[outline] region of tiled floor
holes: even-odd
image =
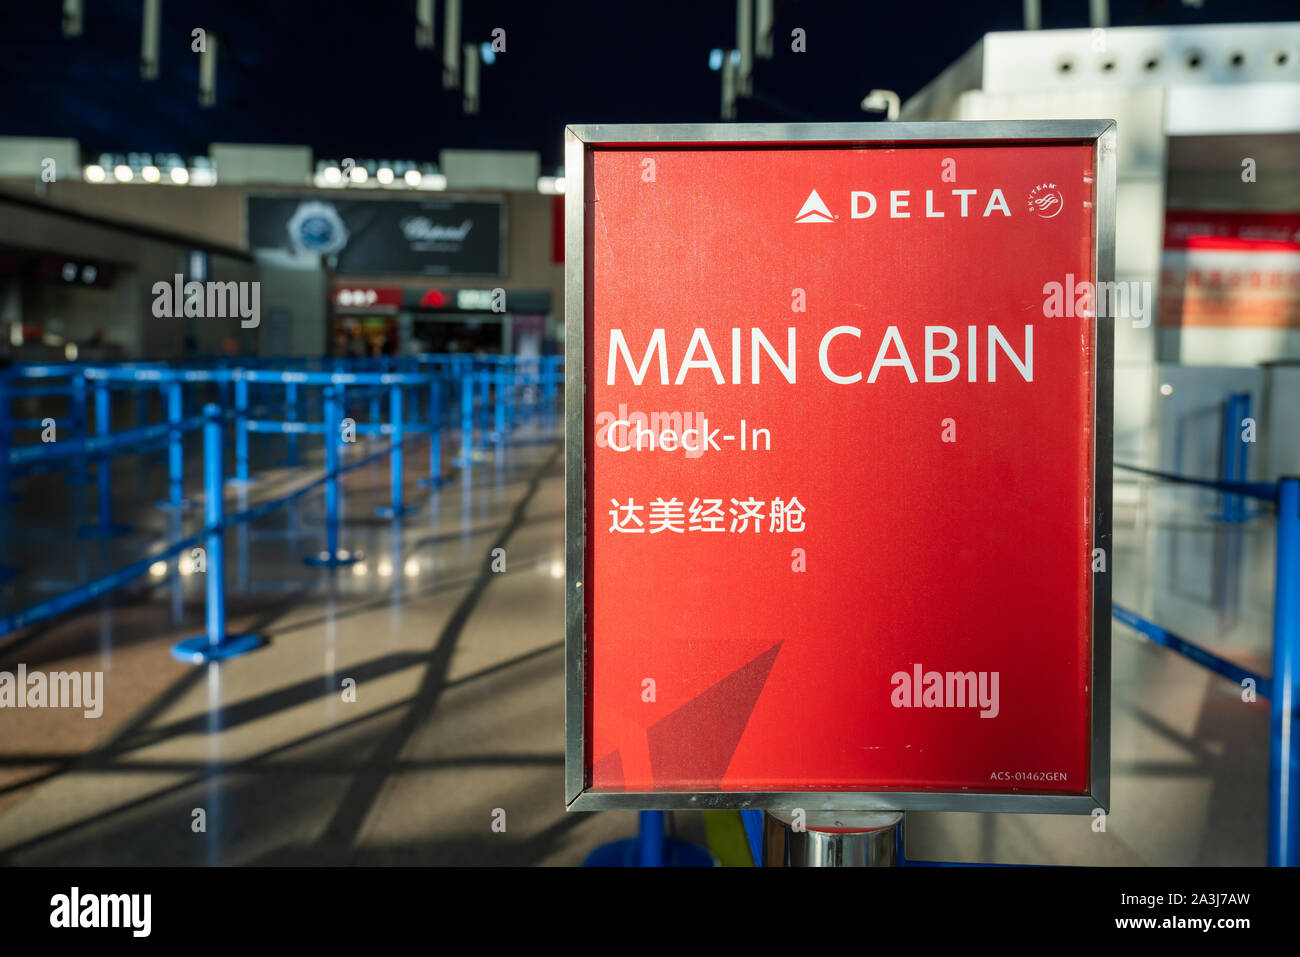
[[[300,557],[322,546],[320,494],[227,535],[230,629],[265,634],[268,646],[221,665],[191,666],[168,656],[175,639],[202,631],[201,575],[159,577],[30,630],[0,648],[0,669],[104,670],[105,713],[95,721],[64,710],[7,710],[0,715],[0,861],[23,864],[357,863],[362,864],[574,864],[601,842],[633,834],[632,814],[566,814],[563,808],[563,462],[559,444],[516,444],[488,455],[435,492],[406,486],[417,513],[397,525],[371,516],[388,495],[386,465],[366,467],[346,479],[344,547],[365,549],[364,572],[307,570]],[[908,819],[908,854],[916,859],[1081,864],[1252,864],[1265,860],[1268,703],[1244,704],[1237,687],[1115,625],[1113,683],[1113,805],[1103,833],[1086,817],[912,813]],[[167,518],[146,504],[162,497],[161,466],[124,463],[115,472],[115,520],[133,522],[138,534],[103,545],[75,537],[74,488],[56,479],[29,480],[8,527],[11,554],[27,573],[2,593],[4,614],[155,549],[168,534]],[[1117,526],[1116,600],[1182,617],[1170,624],[1267,673],[1267,612],[1250,586],[1241,591],[1248,606],[1223,643],[1222,617],[1169,610],[1160,558],[1171,523],[1192,521],[1207,542],[1231,533],[1196,511],[1147,508]],[[243,501],[263,501],[311,478],[308,471],[264,470]],[[1267,518],[1249,524],[1250,555],[1268,548]],[[677,826],[698,839],[699,816],[679,814]],[[1248,568],[1270,582],[1269,554]],[[506,571],[491,570],[495,548],[505,548]],[[1241,567],[1213,567],[1214,576],[1246,574]],[[343,700],[346,679],[355,681],[355,700]]]

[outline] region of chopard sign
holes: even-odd
[[[411,242],[451,240],[464,241],[473,226],[471,219],[464,219],[459,226],[449,226],[436,224],[424,216],[412,216],[401,219],[400,226],[404,237]]]

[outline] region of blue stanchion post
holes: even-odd
[[[1282,478],[1278,484],[1272,675],[1270,705],[1270,769],[1269,862],[1271,866],[1300,866],[1300,723],[1297,719],[1300,708],[1300,478]]]
[[[87,394],[87,381],[83,371],[79,369],[71,375],[71,411],[75,424],[74,435],[85,440],[90,435],[89,408]],[[89,469],[90,460],[88,455],[82,454],[78,460],[78,468],[69,471],[65,480],[69,485],[90,485]]]
[[[757,867],[762,866],[762,850],[763,810],[741,810],[741,815],[753,863]],[[904,859],[901,843],[903,829],[901,825],[898,829],[900,842],[899,851],[899,857],[900,863]]]
[[[496,442],[499,447],[504,442],[506,435],[506,408],[505,385],[505,372],[499,363],[494,370],[493,376],[494,382],[494,431],[496,435]]]
[[[298,386],[296,382],[287,382],[285,388],[286,420],[292,422],[298,422]],[[297,467],[299,463],[297,433],[290,431],[286,437],[287,449],[287,456],[284,464],[289,467]]]
[[[178,509],[188,507],[190,503],[183,498],[183,453],[184,433],[182,425],[184,416],[183,388],[180,382],[172,380],[162,387],[166,405],[166,413],[169,427],[167,451],[168,469],[168,499],[162,504],[167,507]]]
[[[9,454],[12,443],[13,420],[12,415],[12,385],[13,377],[11,372],[0,371],[0,506],[17,500],[9,485]]]
[[[639,811],[638,849],[638,866],[647,867],[663,867],[665,858],[665,848],[664,811]]]
[[[1235,393],[1229,396],[1225,404],[1220,465],[1220,480],[1227,482],[1247,482],[1249,444],[1242,439],[1243,420],[1250,416],[1250,395],[1246,393]],[[1222,511],[1216,518],[1228,522],[1241,522],[1247,520],[1246,502],[1241,495],[1224,492],[1222,498]]]
[[[473,448],[473,434],[474,424],[473,417],[475,394],[475,387],[473,374],[468,374],[461,381],[461,444],[460,461],[463,468],[468,468],[471,464]]]
[[[97,457],[97,496],[98,524],[83,526],[79,531],[80,536],[90,538],[110,538],[127,533],[130,529],[127,525],[113,523],[111,517],[112,496],[111,481],[111,451],[106,449]],[[95,381],[94,400],[96,426],[96,437],[108,438],[111,430],[111,392],[109,382],[103,379]]]
[[[403,472],[404,468],[403,451],[403,398],[404,389],[401,384],[392,384],[390,388],[390,416],[392,449],[389,455],[390,467],[391,505],[377,508],[377,513],[380,517],[391,518],[398,518],[414,510],[403,504]]]
[[[230,481],[234,483],[251,484],[249,469],[249,444],[247,423],[248,419],[249,399],[248,381],[240,374],[234,381],[235,403],[235,456],[236,474]]]
[[[584,866],[643,867],[711,867],[716,862],[707,851],[691,843],[666,836],[664,811],[640,811],[638,817],[638,837],[608,843],[597,848],[584,860]]]
[[[323,390],[324,426],[323,436],[327,479],[325,486],[326,531],[327,549],[305,558],[306,564],[316,567],[336,567],[353,564],[362,559],[361,553],[339,549],[339,495],[338,480],[340,431],[343,416],[339,396],[334,387],[327,387]]]
[[[547,356],[545,363],[545,381],[544,394],[548,416],[553,412],[557,391],[558,360]]]
[[[338,419],[340,423],[348,418],[348,394],[346,385],[339,383],[334,386],[337,400],[338,415]],[[322,408],[324,400],[322,396]],[[340,462],[342,458],[342,454],[340,454]]]
[[[429,392],[427,404],[430,429],[429,466],[429,474],[427,478],[419,480],[420,487],[436,487],[441,484],[441,413],[440,406],[441,380],[436,373],[430,375]]]
[[[10,385],[12,378],[11,373],[0,370],[0,510],[5,510],[17,498],[9,490],[9,450],[11,443],[11,412]],[[0,513],[0,538],[7,551],[8,539],[7,533],[13,524],[9,515]],[[3,562],[4,553],[0,551],[0,582],[7,581],[17,576],[17,570]]]
[[[218,406],[209,403],[204,409],[203,441],[204,445],[206,629],[204,634],[185,639],[172,646],[172,656],[180,660],[195,663],[222,660],[253,650],[266,642],[264,638],[255,634],[227,635],[226,620],[224,566],[224,486],[222,472],[222,458],[224,453],[222,412]]]

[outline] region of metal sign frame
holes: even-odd
[[[566,687],[565,802],[568,810],[703,809],[905,810],[1064,813],[1088,814],[1095,808],[1108,809],[1110,785],[1111,520],[1113,441],[1113,318],[1093,318],[1093,549],[1103,549],[1107,569],[1092,575],[1090,784],[1086,793],[1015,791],[705,791],[599,791],[590,789],[586,734],[588,681],[584,583],[586,542],[585,381],[586,324],[585,187],[592,152],[601,147],[779,148],[785,146],[840,148],[936,145],[973,146],[1064,144],[1092,145],[1096,177],[1092,256],[1095,283],[1114,281],[1116,194],[1116,122],[1100,120],[976,121],[916,123],[607,125],[567,126],[565,133],[565,263]]]

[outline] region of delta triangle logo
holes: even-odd
[[[832,215],[815,189],[813,189],[795,219],[795,223],[829,223],[834,222],[836,218]]]

